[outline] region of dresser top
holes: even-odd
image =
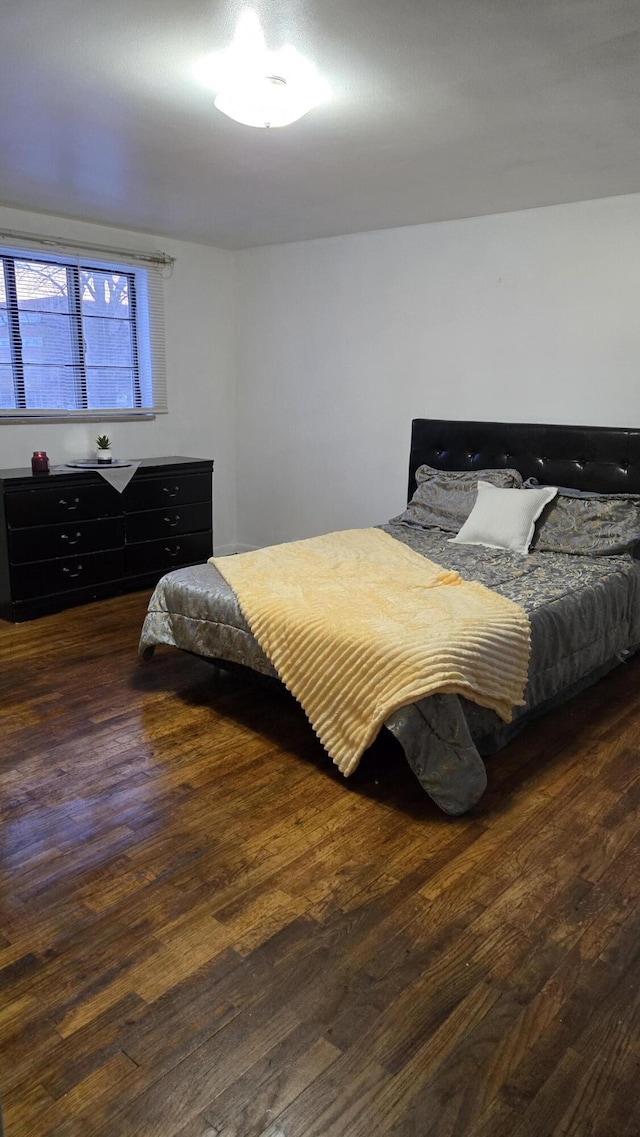
[[[53,479],[62,477],[66,478],[78,476],[84,478],[101,477],[99,469],[75,469],[56,464],[49,473],[33,473],[30,467],[0,470],[0,483],[9,482],[14,482],[43,485]],[[213,463],[212,459],[200,459],[182,456],[164,456],[140,459],[134,458],[126,460],[140,462],[138,473],[145,470],[149,472],[156,470],[160,472],[167,468],[174,469],[180,467],[197,467],[201,470],[205,468],[212,471]]]

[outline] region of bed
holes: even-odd
[[[397,738],[420,784],[444,812],[454,815],[466,812],[479,800],[487,785],[484,758],[502,748],[531,718],[567,700],[625,660],[640,646],[640,563],[632,554],[640,535],[640,479],[640,429],[565,426],[417,419],[412,423],[408,507],[401,515],[379,526],[380,531],[422,557],[483,586],[525,612],[529,621],[531,650],[522,706],[515,706],[508,725],[495,712],[459,694],[437,693],[401,705],[384,719],[384,726]],[[140,655],[147,661],[158,644],[170,645],[220,664],[240,665],[273,678],[278,674],[250,631],[234,592],[212,563],[171,572],[160,581],[150,601],[140,640]],[[458,531],[460,516],[446,514],[450,500],[469,502],[466,497],[451,497],[450,486],[467,491],[470,480],[479,499],[478,482],[531,495],[545,486],[561,487],[561,493],[541,508],[529,554],[452,541]]]

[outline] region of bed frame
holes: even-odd
[[[577,489],[616,493],[625,492],[640,493],[640,428],[625,428],[508,423],[433,419],[414,419],[412,425],[409,477],[409,499],[416,489],[415,472],[422,463],[443,470],[467,470],[514,467],[526,478],[535,477],[542,484],[567,486]]]

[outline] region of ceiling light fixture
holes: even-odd
[[[245,10],[240,17],[233,41],[226,50],[206,56],[196,64],[195,72],[200,81],[218,92],[213,104],[223,113],[241,124],[263,128],[286,126],[298,120],[330,95],[330,87],[318,74],[315,66],[289,44],[274,52],[268,51],[257,14],[251,10]]]

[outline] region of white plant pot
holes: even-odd
[[[107,463],[112,461],[112,453],[111,449],[102,449],[98,448],[96,452],[96,458],[98,462],[103,462]]]

